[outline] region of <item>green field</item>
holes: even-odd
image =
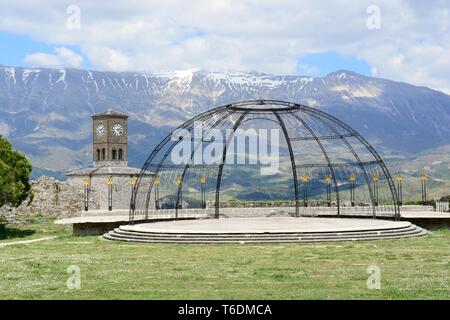
[[[450,299],[450,230],[436,230],[428,237],[367,242],[347,242],[323,244],[218,245],[132,244],[117,242],[109,242],[96,237],[73,237],[69,229],[53,225],[51,221],[35,220],[22,222],[20,226],[8,226],[6,233],[0,234],[0,299],[373,299]],[[368,276],[366,272],[369,265],[375,265],[381,268],[381,290],[369,290],[366,283]],[[81,273],[81,288],[69,290],[66,283],[69,276],[66,269],[72,265],[79,266]],[[55,240],[5,246],[1,244],[39,238],[57,235]]]

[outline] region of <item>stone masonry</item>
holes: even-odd
[[[0,207],[0,216],[5,217],[7,221],[14,222],[18,216],[25,217],[37,214],[42,214],[49,217],[60,218],[73,217],[79,215],[84,198],[83,185],[78,186],[69,184],[67,181],[59,181],[51,177],[43,176],[31,182],[33,193],[33,201],[26,200],[17,208],[13,208],[6,206]]]

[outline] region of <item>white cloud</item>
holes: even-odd
[[[0,122],[0,136],[8,137],[14,130],[14,129],[9,126],[6,122]]]
[[[60,1],[52,0],[36,3],[23,0],[17,0],[3,7],[0,19],[0,30],[24,34],[34,39],[63,46],[77,45],[94,69],[121,70],[141,70],[157,72],[177,69],[196,68],[212,70],[255,70],[280,74],[294,73],[303,67],[314,73],[314,66],[298,66],[299,59],[306,54],[331,51],[354,56],[368,62],[377,76],[428,86],[450,92],[450,58],[450,3],[442,0],[420,1],[400,1],[378,0],[375,4],[381,8],[381,29],[369,30],[366,24],[368,16],[366,9],[374,2],[367,0],[309,1],[287,0],[210,0],[192,0],[142,1],[116,0],[107,3],[84,0],[75,1],[80,9],[80,30],[70,30],[65,26],[69,17]],[[52,54],[33,55],[33,61],[57,64],[61,59]]]
[[[319,76],[320,74],[320,70],[318,67],[309,65],[307,64],[299,64],[297,68],[297,72],[301,74],[312,76]]]
[[[82,56],[79,55],[73,51],[65,47],[58,47],[54,48],[55,54],[51,54],[39,52],[28,55],[25,57],[25,61],[30,64],[34,66],[47,67],[70,67],[74,68],[78,67],[82,64],[83,60]]]
[[[92,64],[101,69],[105,69],[115,71],[123,71],[128,70],[132,67],[129,57],[123,53],[118,50],[113,49],[105,47],[90,47],[85,48],[85,52],[89,57]]]

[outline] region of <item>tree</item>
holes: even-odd
[[[20,152],[13,150],[12,146],[9,141],[4,138],[0,134],[0,207],[6,204],[17,207],[26,199],[31,196],[31,187],[29,181],[29,177],[32,170],[32,167],[28,159]]]

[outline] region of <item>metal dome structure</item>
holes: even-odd
[[[238,196],[242,190],[236,180],[242,179],[255,190],[266,181],[269,185],[263,195],[278,190],[278,195],[269,198],[272,205],[278,197],[283,197],[283,211],[292,216],[304,216],[321,214],[339,216],[358,216],[396,218],[400,217],[397,195],[390,173],[376,150],[355,130],[335,117],[317,109],[295,103],[273,100],[254,100],[230,104],[206,111],[179,126],[170,134],[150,153],[137,179],[132,195],[130,210],[130,223],[162,218],[205,217],[218,218],[225,213],[231,201],[223,194],[232,191]],[[270,175],[257,178],[267,161],[269,148],[264,143],[270,146],[271,154],[278,150],[278,170]],[[244,147],[236,148],[239,133],[245,136],[239,141],[246,143]],[[245,202],[233,201],[234,210]],[[242,166],[253,166],[251,171],[243,171]],[[253,158],[251,151],[258,153]],[[268,132],[274,133],[269,139]],[[257,146],[251,147],[252,140]],[[150,172],[154,175],[144,174]]]

